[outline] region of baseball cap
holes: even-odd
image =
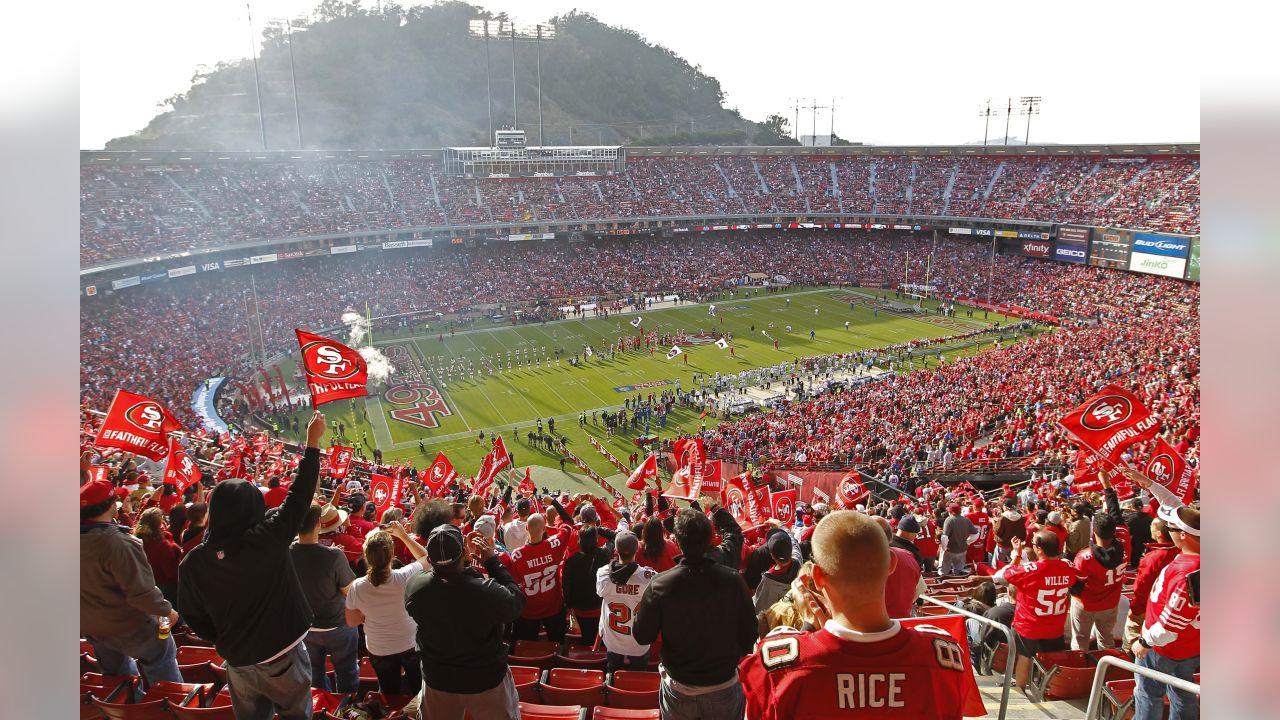
[[[1062,523],[1063,519],[1061,515],[1058,511],[1051,511],[1047,517],[1047,522],[1050,524],[1059,525]]]
[[[428,557],[433,565],[452,565],[462,558],[464,549],[464,541],[461,531],[455,526],[451,524],[444,524],[433,529],[427,538],[426,547]]]
[[[580,513],[581,521],[589,523],[595,523],[599,522],[599,514],[593,506],[587,505],[582,508]]]
[[[493,516],[489,515],[482,515],[474,522],[474,529],[487,537],[491,539],[495,537],[497,524]]]
[[[113,484],[109,481],[102,479],[94,479],[80,486],[80,507],[83,508],[99,504],[112,498],[115,494],[115,490]]]
[[[620,555],[632,556],[639,550],[639,540],[636,535],[628,531],[617,533],[614,540],[615,548]]]
[[[913,533],[919,533],[921,530],[919,523],[914,516],[909,514],[902,517],[899,521],[897,526],[898,530]]]
[[[527,498],[523,498],[517,501],[516,508],[518,514],[528,514],[531,510],[531,503]]]
[[[765,544],[771,557],[776,561],[784,561],[791,558],[793,547],[791,536],[787,531],[781,528],[775,528],[769,531]]]
[[[1162,504],[1157,511],[1157,517],[1167,523],[1169,529],[1176,530],[1192,535],[1196,537],[1200,537],[1201,533],[1199,528],[1192,527],[1189,523],[1183,520],[1180,512],[1185,506],[1172,507]]]
[[[950,503],[947,508],[948,512],[954,514],[958,514],[961,510],[961,506],[957,503]]]

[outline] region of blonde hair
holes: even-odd
[[[152,541],[161,539],[164,533],[163,522],[164,513],[159,507],[151,507],[141,513],[134,527],[134,535],[144,541]]]

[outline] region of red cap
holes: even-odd
[[[948,512],[954,514],[958,514],[961,510],[961,506],[956,503],[951,503],[948,507]]]
[[[110,481],[98,479],[100,480],[92,480],[80,486],[80,508],[96,505],[112,498],[115,493],[115,489]]]
[[[984,508],[984,502],[981,497],[975,497],[972,504],[974,508]]]

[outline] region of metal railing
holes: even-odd
[[[1103,656],[1097,666],[1091,688],[1085,719],[1090,720],[1097,720],[1101,707],[1101,698],[1108,667],[1113,665],[1166,684],[1182,690],[1200,695],[1200,685],[1162,672],[1140,666],[1114,656]]]
[[[1008,627],[990,619],[923,594],[920,599],[932,604],[943,607],[956,614],[997,629],[1004,633],[1007,639],[1008,654],[1002,687],[1002,693],[1000,707],[997,717],[998,720],[1005,720],[1008,708],[1010,691],[1012,683],[1016,658],[1014,651],[1015,646],[1012,629]]]

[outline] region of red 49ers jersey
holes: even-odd
[[[892,629],[858,641],[841,639],[825,629],[803,634],[788,628],[778,628],[759,642],[755,653],[741,661],[740,673],[746,697],[746,717],[756,720],[831,719],[859,716],[883,718],[952,719],[985,714],[972,672],[966,666],[967,651],[945,631],[928,625],[906,627],[895,621]]]
[[[521,616],[526,619],[539,619],[551,616],[563,609],[564,605],[560,574],[561,568],[568,551],[567,532],[564,528],[548,528],[543,539],[535,544],[527,544],[513,551],[510,556],[509,570],[527,598]]]
[[[1069,605],[1069,590],[1081,576],[1075,567],[1059,558],[1051,558],[1046,560],[1005,566],[996,574],[1018,590],[1013,629],[1024,638],[1036,640],[1062,638]]]
[[[980,511],[970,512],[966,517],[974,524],[978,531],[978,538],[968,546],[966,553],[966,560],[970,562],[981,562],[985,561],[988,544],[992,535],[992,523],[991,518],[987,513]]]

